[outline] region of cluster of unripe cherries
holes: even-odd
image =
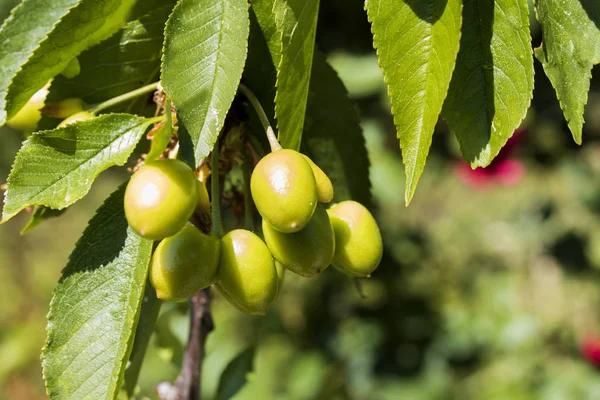
[[[279,279],[278,268],[284,267],[302,276],[314,276],[332,264],[344,273],[356,277],[369,276],[379,264],[382,254],[382,240],[376,221],[365,207],[355,201],[344,201],[326,210],[322,204],[333,200],[333,187],[327,175],[309,158],[293,150],[284,149],[272,152],[258,162],[252,174],[250,183],[253,200],[262,218],[262,232],[265,240],[249,230],[235,229],[220,238],[204,233],[188,222],[193,213],[210,213],[210,201],[205,185],[197,180],[190,166],[178,160],[165,159],[148,162],[132,176],[125,193],[125,214],[131,228],[144,238],[161,241],[156,248],[152,257],[149,277],[158,297],[166,301],[179,301],[191,297],[196,291],[213,285],[230,303],[243,312],[251,314],[264,314],[279,291]]]
[[[197,291],[213,285],[232,304],[242,311],[251,314],[264,314],[278,293],[284,268],[306,277],[317,275],[331,264],[346,274],[356,277],[369,276],[377,267],[382,257],[382,239],[374,218],[365,207],[355,201],[344,201],[327,209],[322,205],[333,200],[334,190],[330,178],[308,157],[291,149],[275,150],[258,162],[251,177],[251,191],[254,202],[262,218],[262,239],[250,230],[236,229],[219,238],[204,233],[188,222],[194,213],[201,215],[209,215],[211,206],[206,186],[197,179],[191,168],[181,161],[170,159],[149,161],[132,176],[125,193],[125,214],[130,227],[144,238],[161,241],[153,253],[150,270],[150,280],[159,298],[168,301],[180,301],[190,297]],[[82,99],[71,98],[43,107],[48,88],[44,88],[34,95],[23,109],[7,122],[14,128],[31,132],[40,119],[42,106],[46,115],[64,120],[57,127],[62,127],[74,122],[93,118],[92,114],[85,110]]]

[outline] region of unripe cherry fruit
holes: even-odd
[[[301,154],[309,164],[312,170],[315,177],[318,198],[319,202],[324,203],[328,203],[332,201],[334,196],[334,189],[331,181],[321,168],[316,165],[307,155]]]
[[[185,225],[177,234],[166,238],[159,243],[152,257],[149,279],[156,291],[157,297],[165,301],[180,301],[189,298],[196,292],[209,286],[215,282],[220,255],[220,242],[218,238],[201,233],[198,229],[191,225]]]
[[[46,104],[42,109],[42,113],[47,116],[54,118],[62,119],[67,118],[75,114],[85,110],[85,104],[81,98],[68,98],[63,100]]]
[[[33,95],[23,107],[11,118],[6,123],[12,128],[23,131],[34,131],[41,117],[41,109],[43,108],[45,99],[48,94],[48,86],[45,86]]]
[[[147,163],[141,167],[131,178],[125,193],[125,215],[130,226],[141,236],[148,239],[159,240],[177,233],[186,223],[192,215],[197,204],[197,188],[196,179],[192,170],[188,165],[178,160],[166,159]]]
[[[81,111],[70,116],[63,120],[62,122],[56,127],[61,128],[78,121],[83,121],[88,120],[93,118],[93,115],[87,111]]]
[[[196,213],[200,215],[205,214],[210,216],[211,210],[211,205],[209,195],[205,184],[197,180],[197,188],[198,198],[196,208]]]
[[[332,224],[325,209],[322,205],[318,205],[313,216],[305,228],[295,233],[283,233],[274,229],[263,219],[262,226],[266,244],[274,258],[294,273],[307,277],[313,276],[321,272],[329,266],[334,256],[335,246],[335,239]]]
[[[278,276],[273,259],[266,245],[257,235],[247,230],[238,229],[230,232],[221,238],[221,256],[218,271],[218,278],[215,287],[231,304],[241,311],[248,314],[265,315],[268,309],[278,292]]]
[[[335,254],[332,264],[341,271],[351,276],[362,277],[370,275],[377,267],[381,261],[383,250],[382,238],[376,221],[369,211],[360,203],[353,201],[344,201],[334,206],[327,211],[330,217],[335,234],[336,245]]]
[[[251,178],[251,190],[253,199],[260,214],[271,226],[282,232],[297,232],[306,226],[313,214],[317,204],[317,193],[315,177],[310,166],[300,153],[288,149],[284,149],[273,152],[262,158],[256,166]]]

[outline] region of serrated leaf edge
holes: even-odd
[[[483,148],[477,157],[473,161],[469,163],[472,169],[480,168],[484,168],[490,165],[494,158],[499,154],[501,150],[519,127],[525,118],[530,107],[533,96],[533,92],[535,87],[535,72],[533,68],[534,57],[533,54],[533,49],[531,45],[529,45],[529,54],[531,57],[531,89],[526,91],[529,93],[527,101],[527,105],[524,109],[523,114],[519,117],[519,121],[511,131],[497,151],[493,152],[490,151],[487,155],[484,154],[489,147],[489,141],[487,146]],[[527,13],[527,29],[523,29],[527,35],[528,39],[527,43],[531,43],[532,39],[531,37],[529,15],[529,8],[526,0],[524,0],[524,7]],[[523,7],[522,0],[517,0],[516,3]],[[459,140],[459,144],[462,154],[462,146]]]
[[[165,24],[160,69],[161,80],[164,70],[165,54],[165,50],[167,39],[167,29],[171,22],[173,15],[177,8],[181,5],[183,0],[179,0],[170,14]],[[194,151],[197,167],[209,154],[203,154],[197,150],[196,142],[194,144],[195,148]],[[248,51],[248,44],[250,24],[249,17],[246,20],[246,31],[247,33],[245,41],[245,54],[244,59],[247,59]],[[220,132],[224,125],[226,117],[224,117],[222,122],[221,122],[218,130],[219,132],[212,143],[206,142],[208,146],[211,150],[218,138]],[[220,53],[222,33],[222,28],[219,32],[219,49],[217,52],[217,58]],[[240,84],[243,74],[243,67],[237,81],[237,87]],[[246,11],[249,12],[250,5],[246,0]],[[235,95],[228,106],[228,110],[231,108]],[[214,77],[210,87],[214,89]],[[213,64],[218,65],[218,60]],[[220,22],[222,27],[223,25],[222,20]]]
[[[120,374],[115,383],[111,396],[106,397],[114,399],[120,388],[120,383],[123,379],[125,371],[125,365],[124,361],[128,359],[131,352],[135,336],[136,327],[139,321],[141,310],[141,303],[144,297],[145,285],[145,280],[141,287],[140,293],[138,295],[138,306],[134,318],[133,328],[128,338],[128,342],[126,350],[120,361],[123,366],[121,370]],[[49,310],[47,314],[46,337],[40,357],[42,368],[42,375],[46,392],[49,397],[52,397],[46,374],[46,355],[50,341],[50,334],[53,329],[53,325],[50,320],[51,315],[56,299],[55,295],[58,286],[55,286],[49,306]],[[98,214],[99,208],[94,215],[88,222],[84,231],[84,235],[91,226],[91,223]],[[83,233],[73,248],[76,249],[83,241]],[[68,258],[67,266],[71,262],[73,251]],[[106,201],[115,193],[112,193],[105,201],[101,207],[106,204]],[[150,256],[148,260],[148,266],[150,261]],[[61,271],[61,278],[64,271]],[[121,189],[118,189],[114,192],[117,192]],[[124,251],[124,248],[119,255]]]
[[[382,72],[387,94],[390,101],[392,115],[394,119],[394,124],[397,130],[396,137],[400,139],[401,134],[398,130],[398,126],[395,121],[396,111],[397,106],[394,101],[391,92],[391,88],[389,82],[389,78],[380,61],[379,50],[375,44],[377,35],[374,30],[374,23],[367,8],[369,3],[368,0],[364,4],[364,9],[367,14],[367,18],[370,24],[370,29],[373,39],[373,46],[376,52],[379,67]],[[408,207],[413,197],[420,178],[425,168],[425,163],[422,171],[418,172],[417,168],[413,168],[413,173],[409,175],[409,170],[405,156],[402,160],[405,167],[406,180],[405,185],[405,206]],[[463,3],[460,1],[460,22],[458,38],[459,46],[455,55],[453,66],[450,72],[450,78],[446,86],[444,98],[442,100],[442,106],[438,115],[438,120],[441,114],[443,104],[447,96],[452,76],[456,66],[456,61],[460,47],[460,40],[462,36],[462,24],[463,20],[462,15]],[[419,143],[421,143],[421,138],[424,132],[420,130],[419,137]],[[428,24],[432,30],[434,25]],[[430,133],[433,137],[434,132]],[[428,71],[430,63],[428,63]],[[404,154],[404,149],[401,150]]]
[[[278,32],[278,36],[280,37],[280,53],[279,62],[277,66],[276,80],[275,84],[276,90],[274,100],[274,117],[277,122],[277,129],[280,130],[279,109],[280,109],[278,100],[281,68],[284,61],[284,30],[277,22],[277,18],[275,18],[275,25]],[[310,80],[312,72],[312,64],[314,60],[314,50],[311,58],[311,67],[306,71],[306,76],[309,83],[306,87],[306,92],[304,96],[306,100],[304,106],[304,112],[305,114],[308,101],[308,97],[310,90]],[[317,5],[315,26],[314,29],[316,34],[318,19],[318,14],[320,7],[320,0],[316,0]],[[294,150],[298,150],[302,142],[302,137],[300,137],[298,141],[297,148]],[[286,6],[283,19],[285,22],[285,16],[290,11]],[[302,120],[302,128],[304,124],[304,117]],[[303,129],[299,129],[302,135]],[[282,140],[280,138],[278,132],[278,140]],[[316,50],[316,42],[314,48]]]
[[[75,4],[67,9],[67,10],[60,19],[53,24],[51,29],[46,33],[46,37],[38,42],[37,46],[30,54],[24,62],[20,64],[19,68],[15,72],[6,86],[4,96],[3,95],[4,106],[0,112],[0,126],[4,125],[9,118],[6,109],[8,91],[9,93],[9,88],[12,84],[14,79],[23,69],[24,65],[26,65],[33,56],[35,52],[54,30],[61,21],[67,15],[76,7],[80,4],[81,0],[78,0],[77,4]],[[14,18],[14,14],[23,6],[24,2],[22,1],[12,8],[8,17],[4,21],[0,27],[0,32],[2,32],[7,24],[11,23]],[[17,114],[18,110],[13,114]]]
[[[35,205],[41,205],[58,210],[64,209],[73,204],[85,196],[85,193],[83,196],[74,198],[64,207],[60,208],[56,208],[44,203],[25,203],[19,210],[7,216],[3,209],[2,219],[0,221],[0,225],[5,223],[11,219],[24,209],[24,208]],[[75,122],[71,125],[87,123],[91,121],[97,122],[98,119],[108,116],[122,116],[137,117],[140,121],[144,121],[144,125],[148,126],[153,122],[152,120],[130,114],[114,113],[116,114],[104,114],[95,118],[92,120]],[[4,193],[4,206],[6,206],[8,195],[10,188],[10,181],[15,165],[20,159],[22,156],[21,147],[12,165],[7,181],[7,189]],[[63,128],[55,128],[57,129],[41,131],[33,133],[30,137],[35,136],[40,136]],[[104,170],[92,175],[92,180],[95,180]],[[113,163],[112,166],[120,166],[125,164]],[[133,147],[129,155],[131,155],[135,149]],[[23,146],[28,139],[23,142],[22,146]],[[120,139],[122,137],[118,137],[115,141]]]

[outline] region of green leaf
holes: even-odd
[[[43,206],[35,206],[27,223],[19,234],[24,235],[28,233],[40,224],[48,219],[55,218],[61,216],[67,209],[57,210],[53,209]]]
[[[256,19],[258,31],[250,33],[256,33],[255,37],[250,39],[263,40],[269,55],[272,61],[273,66],[278,67],[281,59],[282,45],[282,36],[279,30],[276,22],[276,18],[281,18],[277,11],[283,11],[281,0],[252,0],[251,5],[252,13]],[[268,65],[272,63],[265,63]]]
[[[250,88],[260,101],[266,114],[273,124],[275,120],[274,110],[275,88],[277,77],[277,69],[281,56],[281,36],[277,30],[273,12],[274,0],[252,0],[250,14],[250,27],[248,55],[244,72],[244,82]]]
[[[107,38],[119,29],[126,20],[129,12],[136,0],[80,0],[75,7],[71,8],[68,13],[62,17],[45,39],[41,41],[33,53],[21,67],[10,83],[6,97],[6,110],[8,118],[12,117],[29,99],[33,94],[45,85],[52,78],[57,75],[69,64],[71,60],[84,50]],[[53,4],[54,1],[45,3]]]
[[[364,139],[358,116],[352,102],[349,98],[343,83],[332,68],[327,63],[322,53],[316,52],[312,70],[302,150],[308,154],[313,160],[330,178],[334,187],[334,202],[353,199],[369,207],[371,203],[369,172],[369,161]]]
[[[128,357],[130,353],[141,305],[152,248],[152,242],[137,235],[129,228],[123,210],[124,184],[100,208],[76,245],[63,272],[52,299],[48,316],[47,339],[42,358],[43,372],[49,396],[53,399],[113,399],[119,390]]]
[[[98,103],[131,91],[147,84],[156,79],[158,75],[164,37],[164,26],[172,8],[172,4],[154,9],[149,13],[129,22],[118,32],[110,38],[82,53],[78,58],[82,72],[71,80],[59,75],[52,82],[47,102],[59,101],[71,97],[80,98],[89,104]],[[130,103],[124,103],[119,110],[124,111],[128,109]]]
[[[463,6],[462,34],[459,53],[446,101],[442,113],[443,118],[448,122],[450,129],[458,139],[464,159],[470,163],[472,167],[485,167],[490,163],[518,127],[525,116],[533,94],[533,61],[529,25],[527,0],[466,0]]]
[[[424,0],[418,1],[400,0],[369,0],[366,4],[369,19],[372,25],[374,44],[388,89],[393,114],[405,166],[406,180],[405,200],[407,205],[412,198],[419,179],[423,171],[435,128],[450,82],[454,68],[459,47],[462,0]]]
[[[591,72],[594,65],[600,63],[600,3],[596,0],[537,0],[536,5],[536,13],[542,29],[543,39],[543,45],[535,51],[535,56],[542,64],[545,72],[555,90],[566,120],[576,142],[581,145],[584,108],[586,104],[590,85]]]
[[[299,149],[301,143],[312,67],[319,6],[319,0],[275,0],[275,6],[280,7],[275,16],[278,30],[281,34],[282,48],[277,77],[275,103],[275,114],[278,122],[279,140],[283,148]]]
[[[141,308],[140,316],[135,333],[135,337],[132,349],[127,366],[124,373],[124,388],[129,398],[133,398],[139,375],[145,355],[161,309],[162,301],[158,299],[155,291],[148,281],[147,281]]]
[[[6,105],[5,98],[10,82],[22,64],[26,62],[38,45],[52,29],[57,21],[68,12],[70,8],[77,4],[79,0],[57,0],[53,1],[41,0],[24,0],[12,10],[11,14],[4,22],[0,31],[0,70],[0,126],[7,120],[5,109]]]
[[[18,153],[7,181],[7,189],[5,196],[2,222],[6,222],[24,208],[33,205],[43,205],[56,209],[62,209],[76,202],[87,194],[95,178],[103,171],[113,165],[123,165],[148,127],[154,120],[126,114],[108,114],[90,120],[78,122],[54,130],[38,132],[30,136]]]
[[[239,354],[228,364],[220,378],[215,400],[228,400],[234,397],[242,388],[247,381],[247,375],[253,371],[253,366],[255,351],[255,347],[250,347]]]
[[[162,82],[166,92],[173,102],[177,110],[179,119],[189,133],[193,146],[196,165],[210,153],[223,125],[227,113],[237,92],[247,53],[247,46],[249,27],[248,5],[245,0],[213,0],[199,1],[187,0],[178,3],[167,23],[165,34],[164,52],[162,64]]]

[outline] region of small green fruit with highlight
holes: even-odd
[[[369,276],[378,266],[381,260],[383,252],[383,245],[381,235],[377,223],[369,211],[360,203],[353,201],[344,201],[334,206],[327,211],[330,217],[335,234],[336,245],[335,254],[332,264],[341,271],[351,276],[360,277]]]
[[[332,224],[324,207],[319,205],[310,221],[304,229],[294,233],[283,233],[276,230],[263,220],[262,225],[265,241],[274,258],[294,273],[307,277],[317,275],[329,266],[334,256],[335,246],[335,239]]]
[[[276,297],[278,290],[278,274],[272,256],[264,242],[255,234],[246,230],[238,229],[230,232],[221,238],[221,255],[218,273],[218,279],[215,287],[231,304],[244,313],[256,315],[266,315],[269,306]]]
[[[180,301],[189,298],[196,292],[209,286],[215,282],[220,255],[220,239],[204,234],[192,225],[185,225],[176,235],[166,238],[160,242],[155,251],[152,258],[149,278],[159,298],[165,301]]]
[[[132,176],[125,193],[125,214],[129,224],[140,236],[153,240],[159,240],[175,234],[184,227],[196,208],[198,196],[196,179],[194,173],[188,165],[178,160],[165,159],[148,163],[143,166]]]
[[[62,121],[61,122],[58,126],[58,128],[61,128],[66,126],[75,122],[88,120],[93,118],[94,116],[90,113],[87,111],[81,111],[70,116]]]
[[[260,214],[271,226],[282,232],[297,232],[306,226],[310,220],[315,210],[318,201],[316,183],[314,174],[309,164],[300,153],[287,149],[282,149],[271,153],[261,159],[254,169],[251,179],[251,190],[253,199]]]
[[[332,182],[322,169],[318,166],[307,156],[303,154],[303,156],[310,166],[312,170],[315,177],[316,184],[318,197],[319,202],[324,203],[328,203],[332,201],[334,196],[334,190]]]

